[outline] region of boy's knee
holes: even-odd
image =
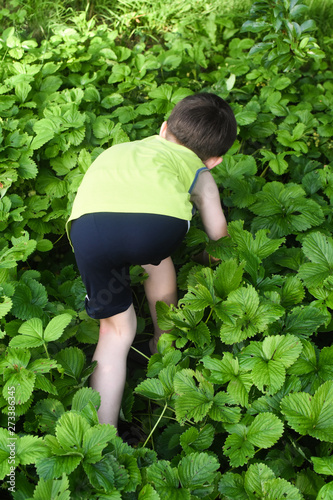
[[[101,319],[100,322],[100,335],[114,334],[117,337],[126,337],[135,334],[136,330],[136,323],[137,325],[136,315],[132,306],[130,308],[123,312],[110,317]]]

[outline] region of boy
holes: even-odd
[[[192,202],[198,208],[206,233],[210,239],[215,240],[227,235],[227,225],[221,206],[219,192],[210,170],[222,161],[222,156],[232,145],[236,137],[237,126],[233,112],[226,102],[214,94],[200,93],[185,98],[176,105],[167,121],[162,124],[159,134],[142,140],[116,145],[103,152],[93,163],[86,173],[77,193],[69,221],[70,236],[79,270],[87,290],[86,309],[89,315],[100,320],[99,339],[93,358],[98,363],[91,377],[91,386],[101,394],[101,404],[98,413],[100,423],[108,423],[117,427],[118,419],[126,375],[127,356],[136,332],[136,315],[133,307],[130,288],[129,269],[130,264],[140,264],[148,274],[144,287],[154,327],[154,335],[149,344],[151,353],[156,353],[158,339],[163,332],[158,326],[155,305],[157,301],[165,301],[168,305],[177,303],[176,273],[170,256],[186,234],[192,214]]]

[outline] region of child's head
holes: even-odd
[[[215,94],[207,93],[199,93],[185,98],[174,107],[167,121],[167,127],[166,138],[168,138],[168,134],[172,134],[179,143],[195,152],[203,162],[211,157],[219,157],[226,153],[236,139],[237,129],[237,125],[234,114],[230,106],[221,98]]]

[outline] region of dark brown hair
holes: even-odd
[[[211,157],[221,156],[227,152],[232,145],[236,138],[237,132],[237,125],[234,114],[230,106],[221,98],[215,94],[209,93],[201,93],[189,96],[180,101],[173,109],[170,116],[167,121],[167,133],[171,133],[179,143],[193,151],[204,161]]]

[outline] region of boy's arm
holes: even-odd
[[[212,175],[209,171],[202,171],[200,174],[191,194],[191,202],[195,204],[200,214],[205,231],[207,235],[210,239],[215,241],[224,236],[228,236],[227,227],[227,223],[222,209],[219,191],[215,181]]]

